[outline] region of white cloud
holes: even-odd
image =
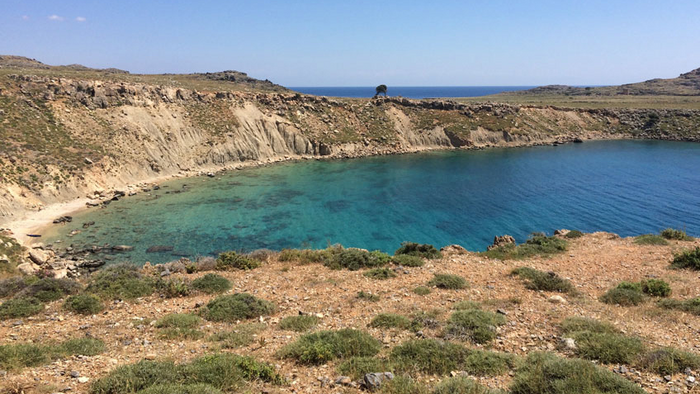
[[[49,16],[48,19],[52,21],[62,21],[65,19],[62,17],[54,14]]]
[[[84,17],[79,16],[74,19],[78,22],[85,22],[87,19]]]
[[[26,15],[23,15],[22,18],[22,20],[26,20],[25,21],[30,19],[30,17]]]

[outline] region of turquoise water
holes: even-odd
[[[60,227],[59,233],[48,240],[62,238],[64,245],[123,244],[135,246],[134,252],[115,255],[116,260],[128,259],[138,263],[167,261],[183,256],[213,255],[225,250],[280,249],[290,247],[321,248],[333,243],[392,252],[405,240],[437,245],[459,244],[471,250],[484,250],[495,235],[510,234],[522,242],[532,232],[568,228],[588,232],[603,230],[626,236],[658,231],[669,226],[685,229],[691,234],[700,236],[700,144],[656,141],[599,141],[551,147],[438,152],[336,161],[309,161],[231,172],[216,178],[201,177],[168,182],[150,196],[144,194],[114,202],[105,208],[89,210],[74,216],[73,223]],[[146,253],[147,248],[156,245],[173,246],[173,252]],[[83,230],[81,223],[95,220],[95,226]],[[64,236],[74,228],[83,231],[71,238]]]

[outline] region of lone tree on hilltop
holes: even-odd
[[[376,87],[376,92],[375,96],[377,96],[381,94],[387,95],[387,86],[383,84]]]

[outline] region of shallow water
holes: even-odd
[[[169,261],[181,256],[214,255],[225,250],[281,249],[291,247],[321,248],[333,243],[392,252],[405,240],[437,245],[459,244],[471,250],[484,250],[496,235],[511,234],[521,243],[532,232],[567,228],[589,232],[603,230],[627,236],[658,231],[669,226],[684,229],[693,235],[700,235],[700,144],[657,141],[597,141],[563,146],[440,152],[334,161],[311,161],[236,171],[214,178],[199,177],[168,182],[150,195],[142,194],[74,215],[73,224],[57,225],[45,241],[61,239],[64,245],[123,244],[135,246],[134,252],[113,255],[114,261],[129,260],[139,263]],[[146,253],[147,248],[156,245],[173,246],[172,252]],[[95,221],[95,226],[82,230],[82,222]],[[77,228],[81,233],[70,238],[65,235]]]

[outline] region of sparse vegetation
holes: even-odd
[[[659,348],[661,349],[652,350],[645,353],[639,358],[636,364],[640,368],[662,375],[672,375],[683,371],[687,368],[694,370],[700,369],[700,355],[672,348]]]
[[[38,299],[26,297],[28,298],[18,298],[7,300],[0,305],[0,320],[4,320],[14,318],[21,318],[35,315],[44,310],[44,305]]]
[[[375,268],[367,271],[363,274],[364,276],[373,279],[384,280],[398,276],[390,268],[382,267],[380,268]]]
[[[55,360],[73,355],[78,355],[91,356],[99,354],[104,351],[104,343],[98,339],[90,338],[78,338],[69,340],[60,344],[56,344],[40,345],[31,343],[2,345],[0,347],[0,369],[7,370],[17,370],[22,368],[43,365]]]
[[[407,254],[399,254],[391,258],[392,263],[402,266],[409,267],[420,267],[424,265],[424,261],[421,257],[413,255]]]
[[[256,260],[244,255],[238,253],[234,251],[230,251],[228,252],[224,252],[219,255],[216,261],[216,270],[230,270],[234,269],[243,270],[249,270],[257,268],[261,265],[260,261]]]
[[[659,300],[657,305],[662,308],[667,309],[672,309],[679,310],[700,316],[700,297],[686,300],[666,299]]]
[[[635,306],[641,304],[644,300],[644,295],[640,283],[621,282],[618,286],[609,290],[600,297],[600,301],[607,304],[623,306]]]
[[[425,286],[419,286],[415,288],[414,287],[413,291],[415,294],[423,296],[426,295],[430,294],[431,292],[430,288]]]
[[[15,295],[33,283],[39,280],[39,278],[35,276],[15,276],[6,279],[0,280],[0,298],[3,298]]]
[[[586,331],[596,333],[619,333],[619,330],[617,329],[611,324],[607,322],[602,322],[591,318],[581,317],[568,317],[562,321],[561,326],[562,332],[565,334],[576,332],[581,332]]]
[[[668,245],[668,241],[663,237],[658,235],[652,234],[645,234],[637,236],[634,240],[634,243],[640,245]]]
[[[200,324],[201,320],[198,316],[190,314],[182,314],[174,313],[165,316],[159,319],[155,323],[155,327],[160,329],[160,337],[167,339],[174,339],[178,338],[191,339],[200,339],[204,334],[200,331],[196,329]]]
[[[374,317],[368,326],[376,328],[382,328],[389,329],[387,328],[409,329],[412,323],[410,319],[402,315],[397,314],[393,313],[383,313]]]
[[[663,229],[660,234],[663,238],[671,240],[688,241],[692,241],[695,239],[687,235],[685,231],[680,230],[671,228]]]
[[[80,289],[80,285],[75,281],[68,279],[58,279],[47,277],[34,281],[23,289],[17,294],[17,297],[32,297],[44,302],[54,301],[62,298],[67,295],[77,293]]]
[[[232,349],[247,345],[253,343],[257,334],[265,328],[265,325],[261,323],[243,323],[235,326],[233,330],[229,331],[216,333],[209,338],[210,341],[218,342],[223,348]]]
[[[295,249],[283,249],[278,256],[278,260],[284,262],[292,261],[297,262],[302,264],[323,263],[329,254],[327,250]]]
[[[376,302],[380,300],[380,297],[377,295],[369,292],[361,291],[357,293],[357,299],[364,300],[372,302]]]
[[[481,305],[477,302],[468,300],[462,300],[464,301],[460,301],[453,304],[452,309],[457,310],[477,310],[481,309]]]
[[[453,313],[450,317],[444,333],[445,337],[471,341],[475,343],[482,344],[489,342],[496,337],[496,330],[498,326],[505,324],[506,319],[503,315],[476,309],[468,309],[466,310],[459,310]]]
[[[645,349],[640,339],[621,334],[614,326],[606,322],[601,322],[594,319],[579,317],[568,317],[562,323],[562,336],[573,338],[576,342],[577,348],[575,352],[579,356],[586,359],[597,360],[603,363],[619,363],[628,364],[635,360],[640,353]]]
[[[409,255],[429,259],[437,259],[441,257],[441,253],[432,245],[428,244],[421,244],[410,242],[404,242],[399,249],[395,250],[395,256],[402,255]]]
[[[234,322],[238,320],[248,319],[268,315],[274,312],[275,308],[273,304],[267,301],[255,297],[246,293],[236,293],[238,294],[220,296],[211,301],[202,309],[201,314],[205,319],[213,321],[223,321]]]
[[[232,288],[231,282],[227,279],[219,275],[211,273],[205,275],[192,281],[191,286],[194,289],[202,292],[208,294],[213,294],[226,292]]]
[[[309,330],[316,326],[319,322],[319,318],[315,316],[311,315],[298,315],[296,316],[289,316],[284,318],[280,321],[279,326],[281,329],[286,330],[300,332],[304,332]]]
[[[512,394],[568,394],[572,393],[595,394],[645,394],[644,390],[634,383],[616,375],[612,372],[597,366],[588,361],[577,359],[568,359],[560,358],[550,353],[535,352],[530,354],[517,370],[510,388]]]
[[[504,391],[498,390],[492,390],[479,384],[471,378],[460,376],[445,379],[438,384],[432,392],[432,394],[504,394]]]
[[[540,233],[535,233],[524,243],[519,245],[511,244],[497,247],[480,254],[484,256],[503,260],[510,259],[515,259],[517,260],[535,256],[548,256],[560,253],[566,251],[568,245],[566,240],[556,237],[548,237]]]
[[[184,297],[189,295],[191,292],[190,284],[183,279],[179,278],[174,278],[170,279],[158,279],[155,284],[156,288],[161,296],[168,298]]]
[[[700,247],[691,250],[687,250],[680,253],[675,256],[671,264],[672,268],[683,269],[687,269],[700,270]]]
[[[513,270],[510,274],[520,277],[526,281],[525,288],[538,291],[555,291],[565,293],[570,293],[574,291],[574,287],[569,280],[562,278],[557,274],[553,272],[545,272],[527,267],[520,267]]]
[[[468,284],[466,280],[459,276],[451,274],[434,274],[434,278],[429,281],[428,284],[429,286],[433,286],[438,288],[455,290],[467,288]]]
[[[138,267],[128,264],[119,264],[117,265],[108,266],[93,274],[89,281],[85,292],[94,294],[104,299],[131,299],[146,296],[152,294],[155,290],[155,281],[151,278],[147,277],[140,273]]]
[[[394,372],[394,366],[387,360],[374,357],[351,357],[342,362],[337,369],[340,374],[343,375],[349,376],[354,379],[361,379],[365,374],[379,371],[388,372]]]
[[[66,309],[79,314],[86,315],[92,315],[101,312],[104,308],[104,306],[99,298],[90,294],[78,294],[67,298],[64,305]]]
[[[361,356],[373,356],[377,354],[381,348],[381,343],[370,335],[364,332],[352,329],[344,329],[336,331],[322,331],[304,335],[292,343],[284,347],[279,353],[281,357],[294,359],[303,364],[314,365],[323,364],[333,360]]]

